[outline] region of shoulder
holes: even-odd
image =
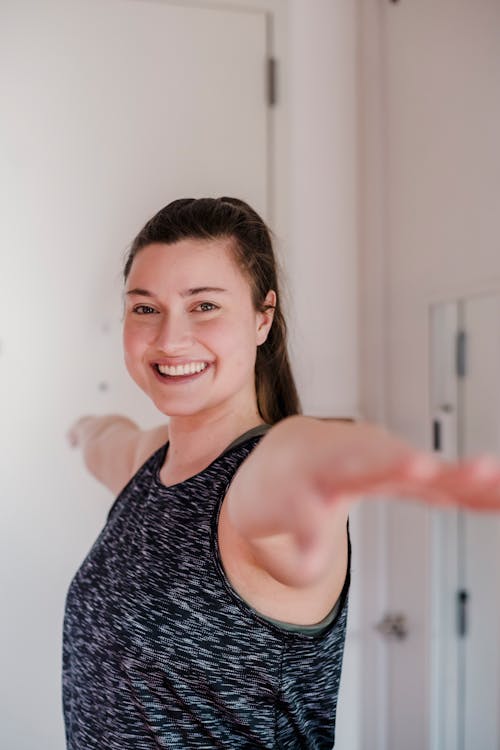
[[[107,430],[99,440],[95,440],[88,448],[85,455],[87,465],[97,479],[115,494],[120,493],[146,461],[151,456],[168,440],[168,427],[164,425],[148,430],[139,430],[135,425],[120,421]]]
[[[267,617],[297,625],[310,625],[320,622],[331,610],[343,589],[348,568],[348,503],[340,503],[324,522],[321,532],[326,556],[321,574],[305,583],[300,577],[281,575],[286,560],[296,557],[296,544],[289,533],[272,533],[255,543],[249,540],[234,520],[242,504],[250,510],[251,518],[246,514],[245,525],[258,529],[261,517],[273,523],[273,503],[276,508],[277,515],[281,515],[280,505],[293,492],[300,503],[301,452],[309,453],[314,446],[314,441],[324,435],[321,421],[309,417],[293,416],[276,424],[259,440],[237,470],[222,504],[217,533],[222,564],[231,584],[242,598],[256,610]]]
[[[141,431],[138,435],[134,446],[132,463],[131,468],[131,476],[133,476],[142,465],[161,447],[168,441],[168,425],[162,425],[148,430]]]

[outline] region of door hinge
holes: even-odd
[[[467,345],[466,332],[464,331],[458,331],[456,338],[456,373],[458,377],[464,377],[466,374],[466,343]]]
[[[268,105],[271,107],[275,106],[277,101],[277,60],[273,57],[269,57],[267,60],[267,97]]]
[[[457,592],[457,622],[458,636],[463,637],[467,636],[468,622],[468,611],[467,607],[468,603],[469,595],[466,590],[462,589]]]
[[[442,443],[441,422],[435,418],[433,421],[433,450],[438,452],[442,450]]]

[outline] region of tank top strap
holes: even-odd
[[[268,432],[272,425],[267,424],[263,423],[247,431],[234,440],[224,451],[223,454],[231,450],[240,444],[256,437],[262,436]]]

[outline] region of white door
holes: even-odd
[[[497,515],[446,511],[435,514],[434,571],[435,596],[432,616],[435,639],[433,654],[433,747],[437,750],[497,750],[500,745],[500,588],[498,582],[500,563],[500,521]],[[500,293],[472,297],[435,306],[431,318],[432,357],[431,362],[435,449],[449,457],[466,457],[484,453],[500,454],[500,336]]]
[[[463,513],[463,536],[459,553],[462,557],[463,588],[468,595],[467,617],[463,642],[463,740],[459,750],[498,750],[500,743],[500,521],[497,514],[476,515]],[[466,337],[465,370],[463,380],[463,424],[461,429],[462,451],[464,456],[487,452],[500,456],[500,294],[470,298],[463,301],[463,329]]]
[[[177,197],[233,194],[249,201],[266,219],[270,219],[269,111],[266,101],[266,15],[264,11],[124,0],[3,0],[0,9],[0,88],[3,102],[0,124],[0,283],[0,390],[1,604],[0,647],[2,708],[0,746],[14,750],[42,747],[55,750],[64,746],[60,701],[60,659],[63,604],[67,585],[98,532],[113,498],[83,471],[82,459],[65,446],[65,430],[80,413],[124,412],[147,426],[162,421],[125,372],[120,346],[120,277],[124,251],[144,222],[161,207]]]

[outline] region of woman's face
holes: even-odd
[[[256,312],[252,303],[250,286],[235,262],[227,239],[209,240],[185,239],[172,244],[152,244],[142,249],[134,259],[125,288],[125,311],[123,335],[125,362],[131,377],[152,400],[160,411],[168,416],[195,415],[203,412],[245,414],[256,409],[254,370],[257,346],[265,341],[272,322],[272,310],[266,313]],[[272,290],[266,298],[266,303],[274,305],[277,299]]]

